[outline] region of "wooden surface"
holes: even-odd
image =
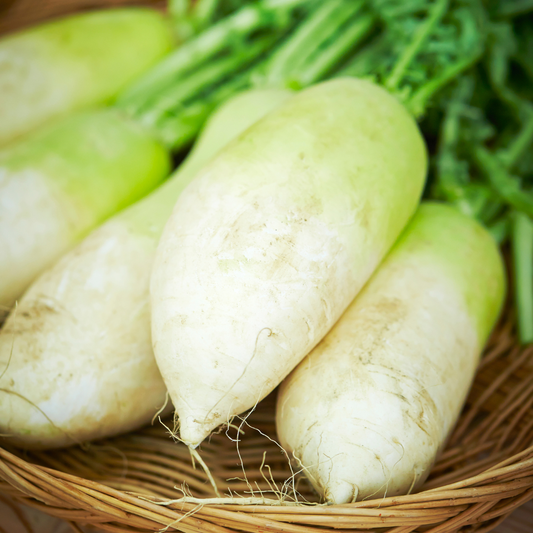
[[[24,508],[24,518],[31,529],[23,525],[20,518],[4,502],[0,501],[0,532],[13,533],[75,533],[75,530],[66,523],[29,508]],[[531,501],[514,512],[503,522],[492,531],[495,533],[533,533],[533,501]],[[94,528],[82,528],[83,533],[99,533]]]
[[[166,0],[0,0],[0,35],[9,33],[32,25],[42,21],[52,19],[64,15],[76,12],[92,10],[93,9],[115,7],[125,5],[148,5],[153,7],[162,9],[166,4]]]

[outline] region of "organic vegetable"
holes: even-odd
[[[200,167],[224,145],[258,119],[291,95],[287,90],[264,90],[245,93],[233,98],[213,115],[190,155],[171,179],[149,196],[116,216],[94,231],[31,286],[10,316],[0,334],[0,434],[10,435],[9,442],[32,447],[55,447],[127,431],[147,423],[164,402],[166,390],[156,365],[151,348],[149,306],[149,277],[157,243],[166,221],[178,196]]]
[[[505,282],[502,259],[490,234],[478,223],[449,206],[429,202],[421,207],[384,262],[331,331],[285,380],[280,388],[276,416],[278,434],[282,445],[294,457],[315,488],[330,503],[341,504],[363,499],[403,494],[420,488],[458,416],[474,375],[481,351],[502,306]]]
[[[152,276],[152,334],[155,356],[180,420],[180,437],[191,447],[197,446],[215,427],[252,406],[268,394],[330,329],[382,259],[416,208],[426,173],[426,148],[416,124],[404,107],[383,89],[370,82],[348,78],[326,82],[303,91],[247,131],[239,140],[225,149],[195,179],[179,199],[160,241]]]
[[[329,301],[312,301],[320,290],[316,288],[306,293],[305,300],[297,305],[265,304],[263,292],[271,290],[272,300],[287,301],[306,285],[298,286],[299,275],[304,276],[298,265],[294,265],[295,273],[286,290],[275,284],[275,273],[288,277],[278,265],[293,258],[295,250],[283,249],[278,263],[268,248],[262,261],[256,257],[262,246],[270,246],[270,241],[253,240],[260,227],[259,215],[284,218],[275,208],[290,210],[290,193],[272,194],[272,206],[265,204],[262,179],[267,180],[274,171],[262,168],[262,164],[274,165],[279,153],[291,163],[272,180],[272,188],[278,179],[293,193],[300,185],[314,187],[314,170],[302,168],[290,140],[291,134],[277,142],[266,143],[262,153],[258,141],[250,139],[250,149],[261,159],[248,167],[252,177],[246,187],[237,181],[252,156],[243,152],[244,166],[235,160],[235,184],[229,177],[234,170],[229,163],[220,171],[222,182],[217,184],[218,177],[202,178],[212,185],[215,192],[202,198],[212,202],[213,220],[209,229],[210,209],[197,220],[181,201],[176,209],[176,224],[181,224],[180,205],[187,221],[172,234],[171,225],[162,242],[160,260],[154,273],[154,338],[158,360],[180,417],[181,437],[191,446],[197,445],[211,430],[265,395],[325,332],[339,315],[343,304],[324,311],[326,318],[319,326],[312,320]],[[460,2],[398,2],[394,0],[371,2],[371,13],[354,1],[349,6],[356,11],[344,21],[346,5],[341,2],[322,3],[312,14],[253,75],[259,82],[278,84],[283,82],[297,87],[322,76],[353,75],[375,78],[398,97],[418,117],[423,113],[434,94],[480,58],[484,46],[483,17],[479,17],[477,2],[467,6]],[[243,209],[243,220],[251,214],[245,209],[257,210],[257,222],[247,220],[239,237],[222,239],[220,232],[229,230],[239,212],[233,201],[243,186],[243,199],[249,191],[251,206]],[[376,30],[371,42],[339,71],[338,62],[327,62],[328,58],[345,56],[350,49],[349,41],[359,44],[371,30]],[[192,228],[185,247],[173,257],[173,248],[178,249],[186,228],[197,223],[203,225],[204,235]],[[218,253],[216,238],[220,238],[220,268],[206,250]],[[333,20],[342,21],[343,37],[335,34]],[[284,183],[292,174],[291,164],[298,170],[295,184]],[[362,270],[361,284],[379,259],[368,262],[368,271]],[[324,52],[310,50],[310,44],[317,41],[323,43]],[[315,251],[318,242],[313,235],[308,246]],[[203,279],[196,294],[192,280]],[[313,255],[308,256],[304,245],[300,250],[311,264]],[[258,361],[270,358],[269,371]],[[290,232],[298,220],[293,220],[283,231]],[[226,371],[223,357],[234,361]],[[227,192],[228,206],[218,205]],[[379,226],[379,214],[375,212],[371,218]],[[190,243],[191,235],[196,235],[200,244]],[[308,335],[307,330],[305,314],[310,313]],[[206,243],[210,232],[214,233],[213,242]],[[266,231],[277,232],[265,221]],[[250,231],[246,223],[257,223]],[[254,374],[259,374],[257,386],[254,382]],[[335,131],[335,140],[344,128]],[[359,268],[366,258],[361,254]],[[265,150],[274,146],[270,156]],[[199,192],[191,205],[199,201]],[[364,135],[366,122],[359,132]],[[318,193],[314,201],[322,202]],[[259,196],[256,207],[254,194]],[[242,268],[242,278],[236,273]],[[399,232],[401,223],[394,225]],[[326,292],[335,288],[326,286]]]
[[[0,201],[3,207],[0,213],[0,248],[3,252],[0,269],[0,309],[8,310],[38,274],[48,267],[98,223],[148,192],[167,175],[171,150],[183,148],[193,139],[205,118],[190,125],[186,119],[175,122],[172,110],[165,110],[163,123],[152,120],[165,101],[177,102],[181,114],[190,97],[202,92],[205,71],[210,72],[209,83],[219,83],[235,70],[255,61],[259,54],[293,23],[295,7],[307,0],[266,0],[224,20],[171,54],[136,84],[133,93],[139,90],[148,101],[134,111],[119,109],[98,111],[64,119],[33,133],[32,137],[7,147],[0,154]],[[213,45],[220,47],[229,55],[211,68],[202,64],[214,54]],[[233,31],[242,31],[243,18],[248,23],[245,33],[247,46],[234,56],[228,52],[243,46]],[[219,88],[219,96],[229,97],[237,89],[234,83]],[[150,84],[163,73],[165,91],[158,84],[152,92]],[[260,29],[272,30],[267,38],[247,35]],[[194,102],[188,110],[194,113]],[[202,108],[212,110],[211,104]],[[130,95],[130,88],[123,94]]]
[[[43,24],[0,39],[0,146],[57,117],[73,110],[109,100],[169,50],[173,41],[168,23],[161,14],[153,10],[136,8],[124,8],[78,14]]]
[[[115,212],[145,195],[167,175],[170,163],[167,152],[159,142],[149,136],[136,124],[111,109],[79,114],[36,132],[0,152],[0,248],[2,252],[0,263],[0,305],[9,308],[39,273],[46,268],[92,228]]]
[[[252,84],[305,86],[334,72],[338,65],[376,26],[377,17],[361,2],[336,0],[326,4],[301,0],[263,0],[253,5],[249,5],[216,24],[171,54],[138,82],[122,93],[117,102],[119,113],[109,111],[114,117],[127,123],[126,130],[132,127],[129,116],[145,129],[137,129],[148,145],[158,138],[170,149],[178,150],[191,141],[213,106],[241,88]],[[400,37],[386,38],[377,65],[385,56],[387,68],[380,70],[379,81],[386,80],[391,58],[399,59],[390,88],[402,95],[417,94],[417,114],[422,105],[450,76],[471,63],[478,56],[479,40],[473,24],[467,24],[467,45],[460,39],[460,47],[454,43],[462,33],[462,22],[471,20],[469,10],[457,17],[453,9],[448,15],[442,0],[435,6],[422,2],[393,19],[410,30]],[[88,353],[98,345],[103,353],[112,353],[114,344],[110,341],[107,352],[88,332],[94,321],[94,332],[100,322],[94,318],[69,328],[60,320],[61,329],[68,330],[69,338],[57,334],[50,316],[45,317],[36,305],[36,313],[44,316],[38,326],[36,315],[30,313],[24,318],[39,331],[32,338],[29,327],[17,337],[17,344],[35,346],[35,353],[52,345],[60,352],[60,343],[68,350]],[[71,272],[68,261],[56,271],[61,285],[50,284],[57,305],[86,306],[87,310],[100,303],[106,307],[100,315],[111,324],[106,305],[113,297],[113,283],[117,283],[117,291],[121,286],[111,271],[106,298],[92,299],[91,304],[70,294],[84,273],[85,279],[102,281],[102,271],[96,257],[89,253]],[[166,215],[161,204],[174,202],[174,198],[169,193],[160,205],[146,203],[145,220],[164,222]],[[441,77],[431,78],[435,53],[430,51],[446,50],[446,64]],[[25,261],[20,259],[15,266],[6,264],[6,271],[17,272],[20,264],[35,264],[36,274],[44,265],[37,265],[38,254],[30,253]],[[415,47],[402,48],[412,32],[414,22],[419,25]],[[440,35],[433,43],[433,30],[439,21],[448,40],[444,44]],[[105,234],[98,232],[82,246],[84,250],[92,246],[101,251],[95,242]],[[36,239],[30,232],[40,224],[26,223],[24,235],[28,241]],[[87,158],[94,157],[93,166],[98,167],[99,152],[89,153],[89,144],[85,143]],[[53,231],[37,240],[54,243],[58,240]],[[123,152],[123,164],[118,158],[113,164],[117,169],[130,164]],[[51,143],[46,146],[50,154],[63,151]],[[77,239],[90,227],[80,228],[72,238]],[[70,190],[73,186],[58,174],[58,179]],[[138,229],[148,234],[152,231],[139,222]],[[117,310],[115,328],[128,328],[128,324],[121,327]],[[99,192],[103,199],[105,195],[103,182],[99,182]],[[65,131],[65,137],[75,138],[78,133]],[[429,38],[431,46],[427,52],[423,46]],[[200,5],[214,5],[204,1],[195,5],[200,12]],[[272,49],[272,53],[260,61],[263,53]],[[75,156],[70,168],[78,168]],[[90,285],[84,284],[88,294],[92,290]],[[132,258],[125,250],[122,258]],[[45,295],[44,285],[40,285],[40,293]],[[19,295],[10,294],[10,302]],[[376,12],[381,17],[382,4]],[[422,82],[419,87],[411,78]],[[14,286],[16,280],[6,277]],[[139,213],[132,218],[142,220]],[[116,224],[117,232],[124,224]],[[88,172],[91,165],[82,165]],[[426,24],[426,14],[432,15]],[[123,236],[124,244],[131,242]],[[12,219],[9,226],[17,226]],[[16,157],[23,162],[21,153]]]
[[[191,142],[212,109],[237,91],[250,86],[305,86],[330,75],[376,26],[377,17],[370,12],[363,1],[335,0],[324,4],[306,0],[262,0],[244,7],[213,25],[169,55],[119,96],[116,105],[126,121],[128,117],[144,128],[147,144],[159,139],[170,151],[179,150]],[[385,32],[375,64],[386,66],[380,69],[378,78],[392,91],[397,92],[418,117],[431,95],[444,84],[478,57],[481,41],[473,13],[460,7],[446,11],[447,3],[440,0],[435,5],[423,3],[398,14],[387,11],[388,0],[379,4],[378,14],[386,20],[393,15],[393,39]],[[53,246],[43,263],[37,255],[27,254],[17,263],[4,262],[4,268],[10,272],[13,287],[5,288],[0,276],[0,305],[8,308],[31,280],[22,268],[22,280],[14,277],[20,263],[31,264],[33,273],[38,274],[59,256],[52,255]],[[47,234],[33,232],[39,226],[26,222],[36,215],[21,211],[15,220],[7,218],[9,229],[0,228],[0,235],[6,231],[15,236],[23,234],[25,239],[55,242],[61,239],[49,224]],[[417,37],[412,45],[406,32],[397,36],[397,26],[413,31],[413,23]],[[127,158],[121,163],[116,153],[115,168],[129,168]],[[26,199],[11,197],[11,204],[27,205]],[[66,148],[49,144],[49,151],[64,153]],[[433,76],[435,64],[445,63],[437,77]],[[43,197],[38,198],[44,210],[52,209]],[[77,178],[58,175],[57,179],[69,182]],[[31,167],[35,157],[29,150],[27,157]],[[95,160],[102,157],[102,152],[94,151],[92,156]],[[78,162],[74,156],[68,165],[78,167]],[[369,74],[358,66],[359,74]],[[354,70],[354,64],[350,63],[347,71]],[[83,231],[92,229],[88,224]],[[101,196],[107,194],[102,187]]]

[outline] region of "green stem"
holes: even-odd
[[[409,66],[437,25],[448,9],[449,0],[438,0],[433,6],[429,17],[418,28],[409,46],[406,47],[398,61],[396,63],[394,68],[385,81],[384,86],[391,92],[396,91],[406,73]]]
[[[522,189],[519,179],[511,175],[509,171],[517,162],[533,141],[533,114],[523,126],[520,132],[507,147],[494,154],[482,146],[477,146],[473,151],[474,157],[493,188],[502,199],[513,207],[511,218],[511,241],[513,257],[513,276],[519,335],[521,342],[525,344],[533,341],[533,223],[530,217],[533,217],[533,196]],[[509,231],[503,222],[498,226],[498,221],[489,227],[489,231],[497,238],[504,239]]]
[[[256,29],[261,20],[261,11],[255,7],[248,6],[234,15],[221,21],[194,39],[184,44],[158,64],[137,83],[132,86],[118,98],[117,104],[121,107],[132,112],[139,110],[139,102],[144,103],[148,95],[170,83],[169,78],[175,79],[194,66],[208,60],[227,46],[230,33],[235,37],[245,35]]]
[[[510,226],[509,215],[505,214],[500,217],[495,221],[489,225],[487,229],[491,234],[496,242],[501,246],[506,240],[509,234],[510,230]]]
[[[167,8],[178,35],[182,39],[188,39],[214,22],[222,0],[196,0],[193,5],[190,0],[168,0]]]
[[[358,0],[348,3],[344,0],[331,0],[322,4],[282,45],[273,55],[270,61],[266,66],[265,84],[277,86],[282,80],[286,80],[297,69],[327,40],[335,33],[342,24],[363,7],[364,1]]]
[[[470,55],[450,65],[439,73],[439,75],[432,78],[426,83],[415,91],[409,99],[404,103],[416,118],[420,118],[424,113],[430,98],[443,87],[477,62],[482,55],[483,51],[481,47]]]
[[[273,37],[265,37],[240,51],[206,65],[196,72],[157,96],[147,107],[147,111],[136,115],[140,122],[152,129],[161,117],[181,108],[188,101],[193,99],[204,90],[220,84],[224,79],[248,65],[273,44]]]
[[[465,111],[467,104],[471,99],[474,89],[475,81],[473,77],[469,76],[464,76],[459,81],[452,94],[452,99],[446,107],[444,120],[441,124],[441,133],[439,141],[439,149],[445,146],[450,146],[455,150],[460,140],[460,132],[461,128],[460,121],[461,117]]]
[[[388,50],[388,44],[384,35],[380,35],[362,50],[356,54],[352,60],[335,75],[338,77],[365,77],[370,75],[378,61],[383,61],[384,54],[386,54]]]
[[[336,12],[332,18],[329,25],[322,28],[322,31],[315,34],[315,40],[313,46],[302,48],[292,62],[287,65],[286,74],[287,79],[294,72],[305,68],[313,62],[324,53],[331,48],[331,43],[342,42],[347,25],[351,19],[360,14],[365,4],[364,0],[352,0],[342,5]]]
[[[457,207],[463,213],[477,220],[486,226],[490,225],[505,209],[505,204],[498,200],[488,185],[482,184],[475,183],[464,185],[455,191],[455,197],[447,200]]]
[[[503,214],[501,213],[507,211],[506,205],[502,202],[499,199],[487,185],[486,188],[486,192],[484,195],[484,202],[478,211],[476,218],[483,224],[487,226],[494,224],[497,219]],[[483,185],[479,186],[483,188]]]
[[[320,50],[317,57],[312,58],[308,65],[297,77],[298,85],[304,87],[312,84],[321,79],[334,68],[345,55],[366,37],[374,26],[376,20],[374,16],[370,14],[365,14],[361,16],[357,15],[355,20],[347,28],[342,30],[341,34],[329,44],[325,50]]]
[[[207,96],[203,96],[194,101],[189,103],[180,110],[170,115],[161,117],[155,127],[160,138],[166,146],[174,152],[189,145],[194,139],[202,126],[209,115],[215,108],[234,94],[249,87],[250,85],[250,69],[241,74],[233,77],[228,81],[217,88],[213,92]]]
[[[507,17],[511,18],[528,12],[533,10],[533,0],[501,0],[495,11],[495,15],[501,17]]]
[[[533,196],[523,191],[520,187],[519,180],[510,175],[504,165],[496,155],[490,153],[485,147],[478,145],[473,150],[473,154],[480,167],[489,180],[495,192],[505,200],[509,204],[517,210],[522,211],[533,218]]]
[[[157,124],[157,129],[158,135],[162,142],[173,151],[176,152],[190,145],[198,133],[202,125],[207,118],[211,110],[205,101],[198,101],[188,105],[186,109],[181,113],[173,117],[166,117]]]
[[[470,76],[463,76],[453,91],[450,99],[446,106],[443,118],[440,123],[436,157],[436,179],[433,191],[436,197],[441,198],[455,205],[464,213],[475,218],[478,202],[472,202],[472,198],[467,192],[466,188],[469,182],[469,177],[466,170],[466,163],[458,157],[458,146],[460,141],[461,125],[461,119],[474,90],[474,78]]]
[[[207,61],[236,41],[245,41],[250,34],[255,31],[273,24],[272,14],[277,11],[291,10],[309,0],[264,0],[256,4],[245,6],[237,12],[223,19],[193,39],[184,44],[157,65],[138,82],[130,87],[120,95],[116,105],[131,114],[138,112],[153,95],[173,84],[186,72],[197,68],[202,63]]]
[[[194,18],[193,23],[200,31],[212,24],[215,18],[217,10],[221,1],[222,0],[197,0],[194,6]]]
[[[513,29],[510,23],[500,23],[494,24],[492,33],[493,41],[487,56],[487,64],[489,77],[494,93],[512,110],[519,122],[521,122],[525,113],[526,118],[531,112],[531,104],[510,87],[509,82],[511,62],[511,57],[513,52],[510,48],[509,41],[513,39]]]
[[[533,341],[533,223],[525,213],[515,212],[512,215],[512,245],[514,277],[515,300],[518,312],[518,324],[520,340],[524,344],[529,343]]]
[[[506,168],[512,168],[517,162],[533,144],[533,112],[530,116],[519,133],[508,147],[499,151],[498,155]]]

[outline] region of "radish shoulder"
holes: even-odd
[[[173,39],[168,24],[163,15],[154,10],[139,8],[122,8],[96,11],[73,15],[36,26],[0,39],[0,146],[57,117],[72,111],[109,100],[161,57],[171,48]]]
[[[162,181],[169,171],[170,161],[165,148],[137,125],[115,110],[105,109],[96,111],[78,113],[39,130],[0,151],[0,247],[2,254],[0,265],[0,307],[10,307],[34,279],[93,228],[114,213],[142,197]]]

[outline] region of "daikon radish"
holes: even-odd
[[[180,197],[164,231],[155,260],[152,278],[152,332],[155,355],[180,420],[180,438],[190,446],[196,447],[214,428],[254,405],[268,394],[326,334],[361,288],[401,232],[418,204],[426,172],[426,149],[416,123],[401,103],[374,83],[355,79],[337,79],[306,89],[249,129],[239,140],[226,148],[207,166]]]
[[[0,146],[9,142],[41,125],[69,112],[112,99],[122,89],[172,48],[173,40],[170,25],[161,13],[147,8],[122,8],[95,11],[72,15],[32,27],[0,39]]]
[[[0,259],[0,313],[5,314],[33,280],[98,224],[149,191],[166,176],[170,157],[189,146],[214,108],[252,84],[252,70],[266,51],[285,36],[303,14],[300,8],[307,0],[263,0],[253,5],[247,5],[217,22],[167,55],[132,84],[123,89],[107,113],[97,109],[55,120],[5,148],[0,154],[0,249],[4,253]],[[81,34],[69,39],[69,32],[77,31],[76,24],[62,26],[59,22],[46,35],[54,41],[64,39],[82,54]],[[150,48],[150,43],[142,43],[148,50],[135,55],[135,44],[149,37],[139,30],[124,61],[124,69],[130,61],[140,62]],[[93,43],[101,53],[106,44],[105,38],[98,37],[98,18],[83,19],[85,31],[94,30]],[[107,62],[107,56],[90,70],[90,76],[98,75],[104,67],[111,69],[110,79],[121,71]],[[80,68],[85,72],[87,64],[79,58]],[[154,150],[159,152],[159,161],[153,161]],[[0,63],[0,95],[3,72]],[[39,86],[39,91],[46,92],[46,87]],[[160,14],[151,13],[159,21]],[[138,186],[144,180],[145,189]],[[0,120],[3,113],[0,101]]]
[[[9,309],[37,276],[97,225],[117,211],[142,198],[167,176],[170,168],[169,154],[160,142],[147,134],[140,126],[111,108],[75,114],[32,134],[0,151],[0,309]]]
[[[315,488],[329,503],[342,504],[357,500],[402,494],[419,489],[457,419],[472,381],[480,354],[502,306],[505,288],[503,263],[496,244],[488,232],[474,220],[443,204],[427,203],[421,207],[384,262],[330,332],[280,386],[277,409],[277,429],[282,446],[297,459]]]
[[[128,431],[148,422],[164,402],[166,390],[153,356],[150,334],[149,279],[157,242],[177,197],[202,165],[224,145],[258,119],[290,97],[291,92],[283,90],[256,90],[237,95],[215,112],[189,156],[170,180],[149,196],[111,219],[95,230],[32,285],[11,314],[0,334],[0,433],[11,436],[8,442],[27,447],[56,447]]]

